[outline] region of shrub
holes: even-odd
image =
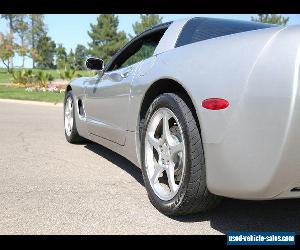
[[[35,79],[35,77],[31,69],[26,70],[24,69],[20,70],[14,71],[12,73],[13,78],[12,82],[16,84],[25,85],[33,83]]]
[[[21,69],[23,70],[18,70],[13,72],[12,74],[13,78],[12,82],[17,85],[21,85],[23,87],[30,87],[34,85],[37,85],[37,87],[47,87],[48,83],[54,80],[54,76],[50,73],[42,70],[36,71],[35,72],[31,69],[25,70],[27,69]]]
[[[76,77],[91,77],[97,74],[95,71],[81,71],[81,72],[76,74]]]
[[[75,69],[65,68],[64,71],[60,71],[60,75],[61,79],[66,80],[72,80],[75,76],[75,71],[76,73]]]
[[[36,79],[38,81],[36,81],[40,88],[41,87],[47,87],[48,83],[54,80],[54,77],[49,73],[41,70],[37,72]]]

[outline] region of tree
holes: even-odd
[[[61,45],[63,44],[59,44],[57,48],[56,49],[56,67],[59,69],[64,69],[66,65],[67,61],[67,54],[65,48]]]
[[[266,23],[282,25],[284,26],[287,25],[288,21],[289,21],[289,17],[284,17],[280,15],[274,14],[258,14],[257,17],[251,17],[251,21]]]
[[[71,69],[76,69],[75,64],[75,55],[72,49],[71,49],[68,55],[67,60],[68,67]]]
[[[19,15],[17,18],[15,26],[16,33],[17,33],[20,39],[20,43],[18,47],[18,53],[22,58],[22,66],[24,69],[25,57],[28,52],[28,45],[26,42],[26,38],[28,30],[28,24],[26,20],[27,15],[23,14],[25,15]]]
[[[14,55],[15,51],[15,44],[13,43],[12,34],[10,33],[6,35],[0,33],[0,58],[3,63],[6,67],[8,72],[11,72],[11,64],[10,57],[11,59]]]
[[[55,68],[54,63],[54,57],[56,50],[55,51],[56,46],[55,42],[51,40],[51,38],[45,35],[44,35],[38,40],[37,44],[36,49],[38,57],[36,59],[38,68],[45,69],[51,69]]]
[[[136,22],[132,25],[135,35],[137,35],[144,31],[145,30],[154,26],[161,23],[163,18],[156,14],[141,14],[140,17],[140,22]]]
[[[102,14],[98,16],[96,24],[90,24],[91,29],[88,33],[92,41],[89,45],[89,54],[102,58],[106,62],[122,47],[123,47],[127,40],[125,32],[118,32],[118,28],[119,22],[118,17],[113,14]]]
[[[14,34],[16,31],[16,23],[17,17],[20,15],[16,14],[1,14],[1,17],[8,21],[9,31],[9,35],[6,37],[12,40],[10,42],[12,45],[14,42]],[[10,67],[13,68],[13,57],[15,53],[13,53],[11,57],[7,60],[11,61],[7,64],[10,64]]]
[[[37,47],[38,41],[39,41],[41,37],[46,36],[46,26],[44,22],[44,15],[40,14],[29,14],[29,22],[28,39],[30,48],[29,51],[30,56],[32,59],[32,65],[34,69],[35,67],[35,63],[38,58]]]
[[[78,44],[75,50],[75,67],[77,70],[81,70],[85,69],[85,63],[87,56],[87,51],[86,47],[80,44]]]
[[[8,22],[9,28],[9,32],[13,34],[15,31],[15,22],[17,18],[20,15],[16,14],[1,14],[1,17],[7,20]]]

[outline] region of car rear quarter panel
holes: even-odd
[[[154,81],[165,78],[173,79],[182,85],[188,92],[195,106],[201,128],[207,171],[207,181],[209,190],[216,194],[230,197],[250,199],[258,199],[273,198],[285,189],[290,181],[290,176],[285,180],[278,181],[280,169],[284,172],[283,163],[287,144],[288,136],[293,137],[290,130],[294,116],[298,91],[298,82],[295,82],[295,70],[299,70],[297,63],[299,44],[299,27],[291,27],[287,28],[278,27],[261,30],[251,31],[212,39],[169,50],[156,56],[156,62],[146,75],[137,77],[133,82],[131,97],[134,124],[129,124],[133,129],[137,129],[138,113],[144,94]],[[201,107],[201,102],[206,98],[217,97],[227,99],[230,104],[228,109],[216,111],[207,110]],[[297,159],[299,154],[294,154]]]

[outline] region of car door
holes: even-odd
[[[97,76],[93,79],[90,80],[86,86],[85,93],[85,101],[86,119],[88,131],[92,135],[101,137],[122,145],[125,145],[125,132],[127,128],[127,120],[129,109],[129,98],[131,81],[133,80],[136,70],[138,67],[139,63],[134,64],[121,69],[105,72],[101,77]]]
[[[125,145],[126,131],[128,128],[129,107],[131,84],[138,72],[143,60],[152,56],[161,36],[156,35],[153,37],[146,37],[135,39],[121,50],[108,65],[104,70],[103,74],[90,79],[86,85],[85,90],[85,107],[87,127],[88,131],[91,135],[101,137],[121,145]]]
[[[92,136],[96,136],[104,138],[121,145],[125,145],[125,133],[127,129],[129,106],[130,90],[131,84],[140,65],[144,58],[138,53],[143,46],[143,40],[138,40],[123,49],[108,65],[104,70],[103,75],[97,76],[89,80],[85,88],[85,100],[86,122],[88,131]]]

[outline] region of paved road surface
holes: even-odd
[[[141,170],[117,154],[101,146],[92,143],[79,145],[71,145],[65,141],[63,131],[62,108],[48,105],[24,104],[0,101],[0,234],[226,234],[228,230],[249,231],[293,231],[300,232],[300,200],[290,200],[259,202],[241,201],[229,199],[225,199],[219,207],[212,212],[193,216],[170,218],[159,213],[149,202],[143,184]]]

